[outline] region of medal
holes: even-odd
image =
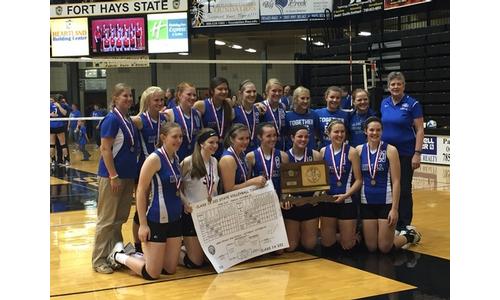
[[[160,149],[160,151],[165,158],[170,169],[175,179],[176,184],[176,196],[180,196],[180,191],[179,191],[181,183],[181,178],[180,176],[178,177],[171,163],[167,153],[166,152],[162,146]],[[175,163],[175,158],[174,161]]]
[[[211,195],[210,194],[207,198],[208,202],[211,203],[212,199]]]
[[[272,149],[271,156],[271,164],[269,170],[268,170],[264,155],[264,154],[261,147],[259,147],[258,150],[264,169],[265,173],[266,172],[265,176],[267,179],[271,179],[273,174],[274,164],[274,149]]]
[[[336,160],[335,162],[333,144],[330,144],[330,152],[333,166],[335,175],[337,179],[337,186],[340,187],[342,186],[341,177],[342,177],[343,167],[345,159],[345,143],[343,143],[341,148],[340,157],[340,162],[339,167],[337,172]]]
[[[133,126],[131,123],[132,129],[132,130],[130,129],[128,125],[129,121],[126,120],[119,110],[115,107],[114,106],[113,111],[120,119],[123,125],[125,125],[125,127],[127,130],[129,134],[130,140],[131,146],[132,144],[131,152],[135,152],[133,151],[134,145],[134,133]]]
[[[130,149],[130,153],[131,151],[133,153],[135,150],[134,146],[133,145]]]
[[[241,171],[245,181],[247,180],[246,173],[246,167],[239,157],[238,156],[232,147],[231,145],[228,150],[229,151],[231,152],[235,159],[238,165],[238,169],[239,167]]]
[[[211,196],[213,191],[214,183],[214,175],[212,162],[212,158],[211,157],[209,158],[207,174],[205,176],[207,192],[208,198],[207,198],[210,203],[212,201]]]
[[[371,179],[370,184],[373,186],[377,185],[376,184],[375,176],[376,176],[378,160],[379,160],[379,155],[382,143],[384,142],[380,141],[377,150],[375,154],[375,161],[373,167],[374,168],[372,168],[370,156],[370,152],[369,147],[370,149],[368,142],[366,145],[366,149],[368,164],[368,168]]]
[[[213,113],[215,118],[219,135],[219,139],[222,140],[223,140],[224,136],[223,132],[224,130],[224,110],[222,107],[222,121],[220,124],[215,107],[211,98],[210,97],[209,102]]]
[[[246,124],[249,129],[251,133],[251,135],[250,140],[253,141],[254,137],[255,128],[256,124],[255,115],[254,117],[255,112],[252,105],[252,115],[253,123],[251,128],[249,122],[249,121],[247,117],[246,113],[243,107],[244,106],[239,106],[240,109],[245,120]]]

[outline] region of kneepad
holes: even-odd
[[[56,145],[54,144],[50,144],[50,148],[56,148]]]
[[[149,275],[146,269],[146,265],[144,265],[141,272],[144,279],[149,280],[155,280],[158,278],[153,278],[153,277]]]
[[[198,265],[193,262],[189,259],[188,255],[186,254],[183,260],[185,267],[189,269],[195,269],[200,268],[204,265]]]

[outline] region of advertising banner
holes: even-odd
[[[383,0],[341,0],[336,2],[333,12],[334,14],[334,18],[355,15],[375,11],[382,10],[383,6]]]
[[[187,12],[182,13],[153,14],[147,15],[148,41],[148,53],[169,53],[188,52],[189,43]]]
[[[259,22],[259,0],[193,0],[191,10],[192,26],[193,28],[202,27],[210,27],[244,25],[257,25]]]
[[[52,57],[84,56],[89,56],[89,41],[88,22],[87,18],[71,18],[69,19],[55,19],[50,21],[51,37],[51,53]]]
[[[393,9],[404,7],[412,5],[426,3],[432,1],[430,0],[385,0],[384,3],[384,10],[388,10]]]
[[[422,149],[422,153],[421,162],[426,163],[439,164],[450,165],[450,136],[435,136],[425,135]]]
[[[308,21],[309,18],[324,18],[326,9],[332,10],[333,0],[260,0],[261,17],[260,19],[261,23],[278,22]]]

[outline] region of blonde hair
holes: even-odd
[[[265,88],[266,95],[269,96],[269,90],[270,90],[272,85],[278,85],[282,87],[283,89],[283,85],[278,79],[274,78],[272,78],[267,81]]]
[[[139,114],[147,111],[148,109],[151,98],[152,98],[157,95],[160,94],[163,99],[164,91],[160,87],[156,86],[149,86],[142,94],[140,100],[140,105]]]
[[[294,108],[300,94],[304,93],[308,93],[310,97],[310,91],[309,89],[302,86],[300,86],[296,88],[293,93],[293,102]]]
[[[342,98],[342,89],[336,86],[330,86],[330,88],[329,86],[325,92],[324,96],[325,100],[328,96],[330,92],[335,92],[339,93]]]
[[[124,83],[118,83],[113,87],[112,96],[112,100],[110,106],[110,110],[112,110],[115,105],[115,98],[116,98],[125,91],[131,91],[131,87],[128,85]]]
[[[180,99],[180,95],[187,89],[189,88],[193,88],[196,89],[196,86],[195,88],[194,84],[187,82],[182,82],[178,84],[176,88],[175,97],[176,104],[179,104]]]

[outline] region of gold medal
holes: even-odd
[[[212,199],[213,198],[209,195],[207,198],[208,202],[211,203]]]
[[[374,179],[373,178],[370,182],[372,186],[375,186],[376,184],[376,180]]]
[[[180,196],[180,193],[178,189],[176,192],[176,196]]]
[[[342,186],[342,182],[341,181],[337,181],[337,186],[340,187]]]

